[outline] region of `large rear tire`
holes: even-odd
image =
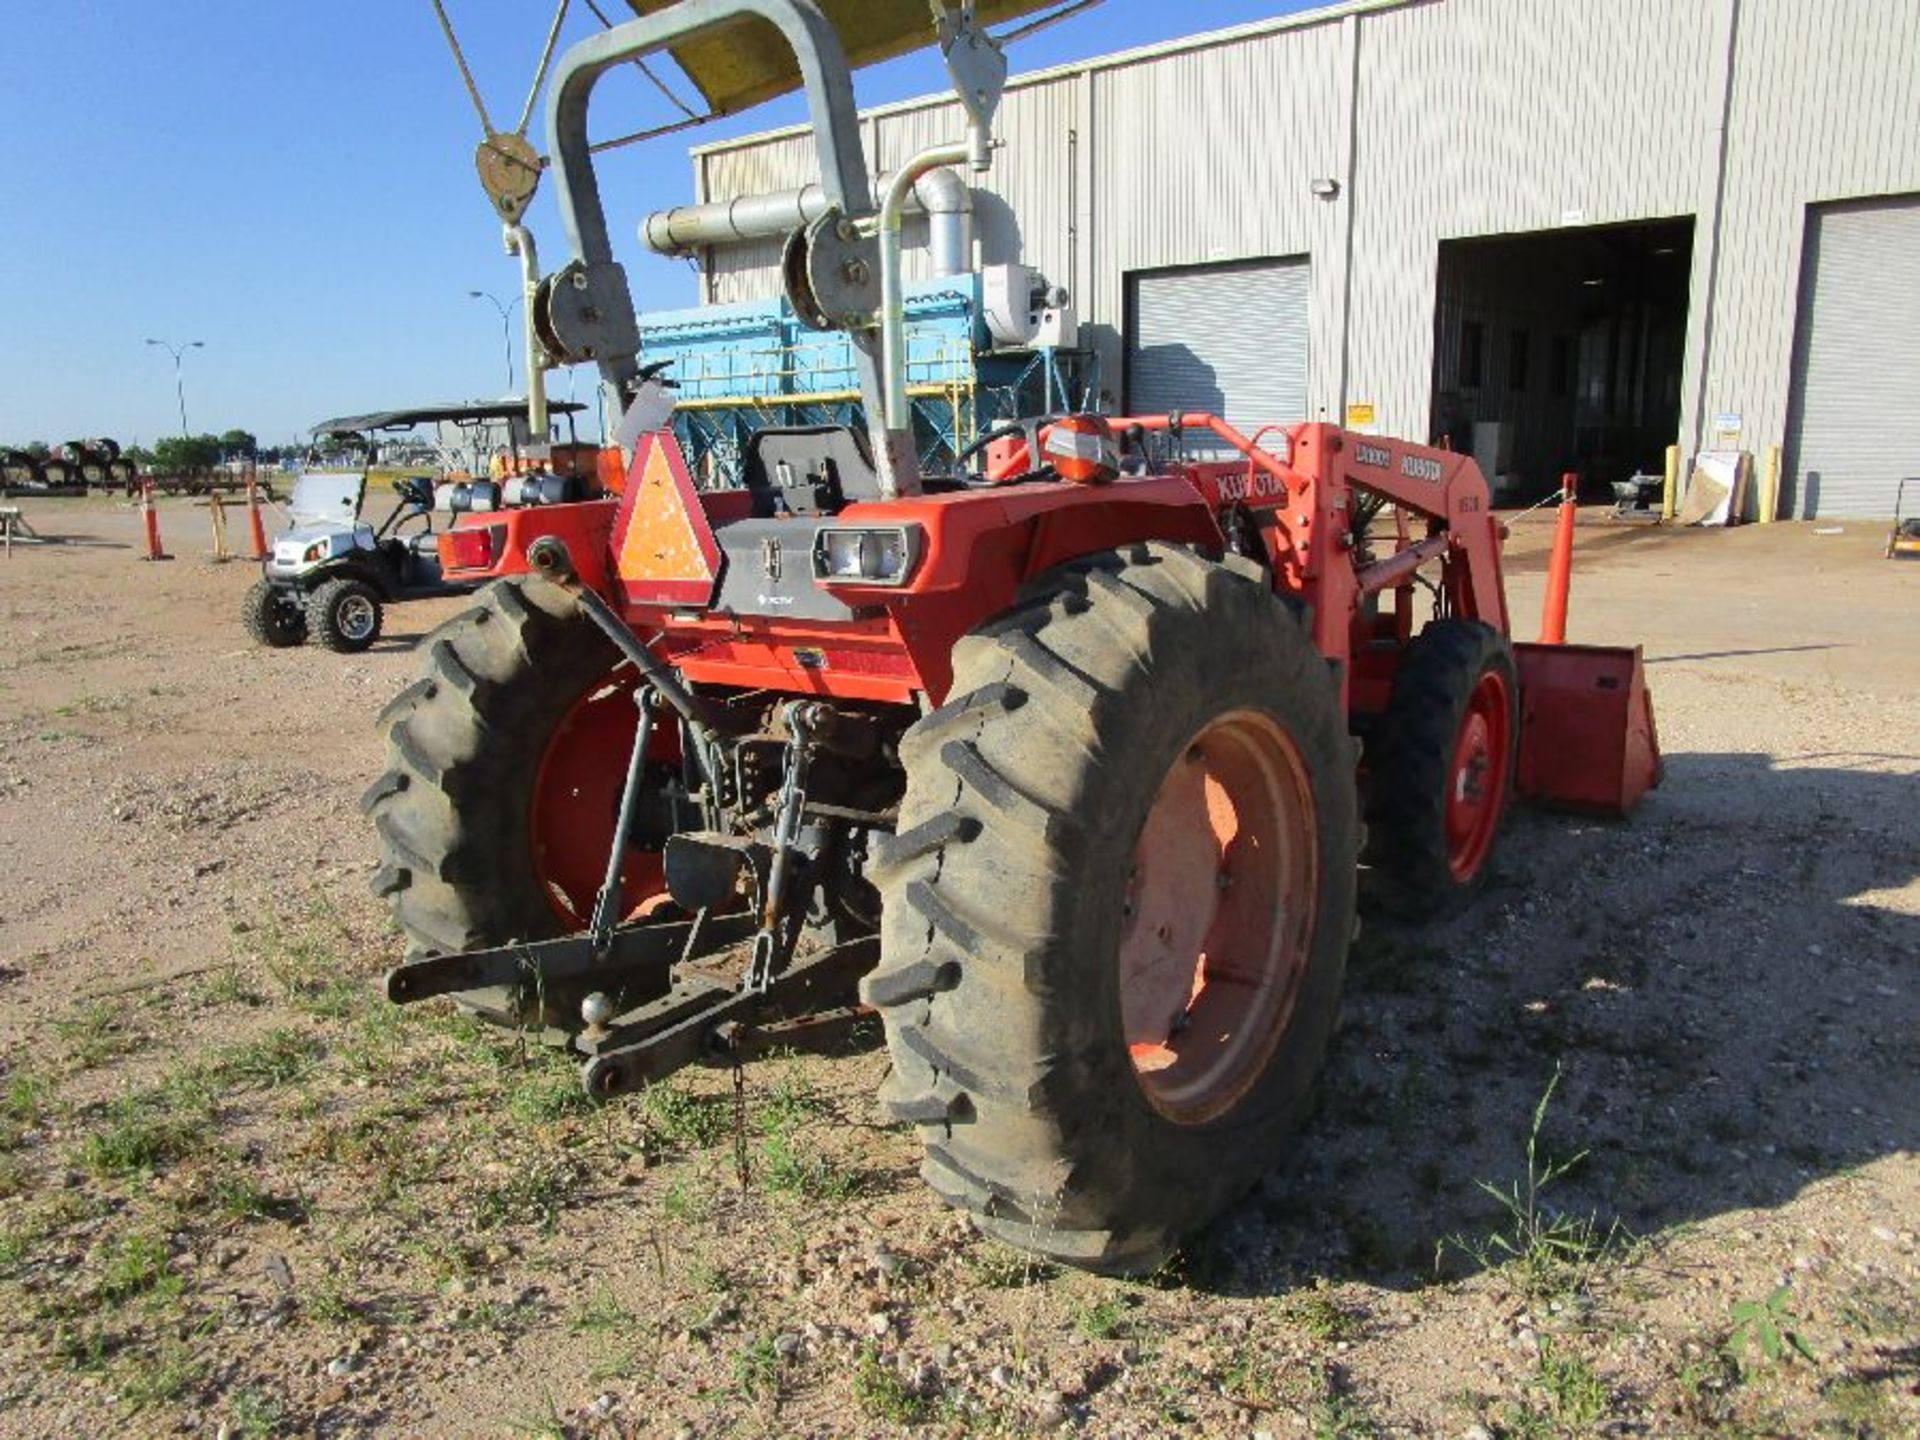
[[[424,673],[386,707],[378,721],[388,740],[388,768],[361,800],[378,830],[382,859],[371,886],[391,907],[416,957],[552,937],[584,929],[612,837],[615,806],[635,728],[631,669],[564,591],[536,577],[516,577],[487,586],[479,603],[439,627],[424,643]],[[580,993],[494,988],[455,997],[494,1023],[577,1029]],[[631,910],[661,889],[657,853],[635,849],[624,874],[623,908]]]
[[[1493,628],[1478,622],[1445,618],[1428,624],[1411,642],[1396,673],[1388,707],[1367,747],[1368,898],[1383,910],[1408,919],[1431,919],[1463,904],[1481,882],[1511,794],[1517,744],[1519,688],[1511,644]]]
[[[880,858],[884,953],[861,993],[884,1017],[893,1069],[882,1098],[894,1117],[918,1124],[927,1183],[996,1236],[1071,1264],[1117,1273],[1149,1270],[1259,1179],[1304,1107],[1334,1023],[1353,924],[1357,825],[1352,744],[1327,665],[1256,566],[1155,543],[1081,560],[1049,576],[1036,596],[961,641],[948,702],[916,724],[901,744],[908,779],[897,836]]]

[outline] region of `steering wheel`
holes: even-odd
[[[1018,435],[1024,440],[1030,468],[1017,474],[995,477],[982,477],[990,484],[1016,483],[1048,470],[1050,466],[1032,464],[1040,453],[1040,433],[1043,428],[1061,417],[1052,414],[1035,417],[1026,417],[989,428],[955,455],[954,462],[955,471],[964,471],[969,460],[996,441]]]

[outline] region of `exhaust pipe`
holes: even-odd
[[[702,247],[724,247],[761,239],[783,237],[816,221],[829,207],[822,187],[816,183],[793,189],[652,212],[640,225],[640,240],[653,253],[680,257]],[[907,198],[907,208],[922,210],[929,218],[933,274],[945,278],[972,270],[973,230],[973,199],[970,187],[950,168],[941,167],[918,175]],[[891,175],[881,178],[881,189],[891,188]]]

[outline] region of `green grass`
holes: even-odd
[[[1309,1407],[1307,1416],[1309,1431],[1314,1440],[1369,1440],[1380,1433],[1376,1423],[1359,1402],[1349,1395],[1334,1393],[1317,1398]]]
[[[199,1379],[205,1368],[205,1361],[181,1343],[169,1342],[154,1348],[143,1348],[134,1362],[125,1367],[119,1378],[118,1390],[121,1401],[131,1410],[138,1411],[179,1398]]]
[[[184,1287],[181,1278],[167,1268],[169,1253],[164,1242],[152,1236],[132,1233],[104,1247],[98,1297],[107,1306],[117,1306],[135,1298],[148,1295],[164,1298],[176,1297]]]
[[[585,1173],[580,1161],[569,1155],[542,1155],[528,1159],[506,1177],[482,1189],[475,1198],[475,1224],[483,1230],[525,1224],[551,1229],[562,1211],[584,1184]]]
[[[816,1154],[804,1154],[797,1147],[792,1136],[774,1133],[762,1141],[759,1170],[762,1187],[770,1192],[830,1203],[841,1203],[858,1194],[864,1183],[864,1175]]]
[[[216,1053],[209,1071],[210,1078],[229,1087],[268,1090],[297,1083],[311,1075],[326,1050],[318,1036],[289,1028],[277,1028],[260,1037],[228,1047]]]
[[[53,1028],[63,1053],[75,1070],[87,1070],[141,1049],[149,1043],[149,1037],[133,1026],[130,1013],[124,1006],[110,999],[97,999],[82,1004],[66,1016],[54,1021]]]
[[[170,1108],[163,1093],[127,1096],[113,1103],[97,1125],[86,1133],[80,1145],[79,1160],[90,1173],[103,1178],[126,1178],[141,1175],[202,1152],[209,1142],[210,1118],[201,1112]]]
[[[554,1066],[530,1068],[512,1084],[507,1097],[507,1111],[521,1126],[534,1127],[550,1124],[573,1116],[591,1113],[595,1105],[581,1085],[576,1068],[569,1064],[563,1068]]]
[[[671,1145],[692,1149],[705,1149],[719,1142],[731,1129],[731,1102],[695,1097],[671,1083],[650,1086],[640,1097],[640,1109],[648,1130]]]
[[[16,1071],[9,1076],[4,1092],[0,1092],[0,1114],[13,1123],[28,1127],[37,1126],[51,1114],[54,1104],[54,1085],[50,1079],[25,1071]]]

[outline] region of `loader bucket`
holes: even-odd
[[[1659,783],[1661,767],[1657,735],[1640,648],[1518,643],[1514,646],[1522,691],[1517,788],[1521,797],[1549,805],[1615,817],[1630,814],[1646,791]]]

